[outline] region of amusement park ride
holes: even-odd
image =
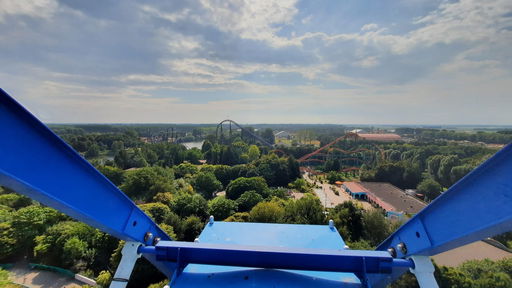
[[[62,140],[0,88],[0,185],[10,188],[127,242],[122,251],[122,260],[115,274],[111,287],[126,287],[137,258],[144,256],[169,278],[173,287],[384,287],[409,269],[414,273],[421,287],[437,287],[433,274],[434,268],[428,257],[497,234],[512,230],[512,145],[506,147],[458,182],[379,245],[376,251],[350,250],[345,244],[331,221],[326,225],[305,225],[215,222],[212,216],[196,242],[173,241],[121,191]]]

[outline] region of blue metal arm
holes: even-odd
[[[379,245],[378,250],[385,250],[401,243],[405,243],[406,253],[397,250],[398,257],[413,255],[434,255],[460,246],[505,232],[512,231],[512,144],[507,146],[459,181],[401,227],[387,239]]]
[[[164,240],[171,240],[166,234],[122,192],[75,151],[6,93],[0,89],[0,166],[0,185],[10,188],[58,210],[80,221],[95,227],[120,239],[145,243],[145,236],[148,231],[155,237],[159,237]],[[172,270],[170,265],[162,266],[162,262],[153,261],[164,273],[171,274]]]
[[[387,239],[378,246],[377,250],[393,249],[399,259],[413,255],[423,255],[430,256],[505,232],[512,231],[512,144],[509,144],[485,162],[459,181],[401,227]]]
[[[295,248],[288,247],[254,246],[209,243],[196,243],[176,241],[160,241],[156,246],[146,247],[140,247],[139,252],[143,254],[155,254],[158,260],[175,262],[180,261],[182,265],[191,263],[230,266],[255,267],[273,269],[284,269],[318,271],[368,273],[391,273],[393,267],[414,267],[412,261],[401,259],[393,259],[387,251],[365,251],[338,249],[338,250]]]

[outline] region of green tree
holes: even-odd
[[[231,167],[226,165],[215,165],[214,168],[214,172],[215,176],[222,184],[226,188],[229,183],[229,182],[238,177],[232,177],[232,174]]]
[[[291,180],[289,172],[290,172],[287,159],[283,158],[279,158],[277,155],[273,154],[266,155],[262,157],[257,161],[254,162],[258,173],[260,175],[264,178],[269,186],[274,187],[286,187]]]
[[[259,194],[254,191],[245,191],[236,201],[238,205],[238,210],[242,212],[247,212],[249,211],[256,205],[260,202],[263,201],[263,197]]]
[[[14,254],[18,250],[20,250],[20,244],[17,240],[13,235],[15,235],[15,230],[12,226],[11,222],[0,222],[0,260],[8,258]]]
[[[450,174],[450,180],[451,184],[454,184],[455,183],[467,174],[473,170],[473,167],[469,165],[463,165],[459,166],[455,166],[451,169]]]
[[[196,165],[195,165],[188,163],[182,163],[175,167],[174,168],[174,172],[177,178],[181,178],[187,176],[192,176],[196,174],[199,170]]]
[[[363,226],[364,224],[363,238],[369,241],[370,245],[376,246],[386,239],[390,233],[390,228],[388,220],[385,217],[382,210],[377,209],[373,209],[369,211],[366,211],[363,215]]]
[[[2,270],[0,267],[0,287],[8,287],[10,286],[6,286],[11,283],[9,280],[9,275],[8,271]]]
[[[88,149],[85,154],[85,157],[89,159],[91,158],[98,157],[100,153],[100,149],[98,145],[96,144],[92,144]]]
[[[123,149],[124,150],[120,150],[117,154],[116,153],[114,159],[115,165],[121,169],[126,169],[131,167],[129,167],[130,163],[130,159],[129,155],[127,151]]]
[[[186,241],[194,241],[199,235],[204,227],[204,225],[200,218],[199,218],[195,216],[188,216],[183,223],[183,240]]]
[[[434,180],[438,181],[439,178],[438,177],[439,173],[438,173],[440,165],[441,162],[444,157],[443,155],[435,155],[430,157],[429,157],[427,161],[427,170],[430,175]]]
[[[285,208],[283,220],[288,223],[301,224],[325,224],[325,218],[323,206],[321,204],[319,198],[310,194],[306,194],[305,196],[297,200],[288,202]]]
[[[174,199],[171,207],[173,212],[182,217],[187,217],[193,215],[195,215],[204,219],[207,215],[208,206],[207,202],[201,195],[197,194],[192,195],[188,194],[183,194],[178,196]]]
[[[222,189],[222,182],[218,181],[214,174],[210,172],[199,172],[194,178],[193,185],[196,190],[206,199],[213,199],[213,193],[218,191]]]
[[[427,200],[431,201],[438,197],[441,193],[442,188],[440,184],[433,179],[429,178],[427,178],[420,183],[417,188],[417,191],[425,196]]]
[[[440,185],[441,184],[445,187],[449,187],[452,183],[450,178],[451,176],[450,171],[451,173],[452,168],[459,165],[460,164],[460,160],[458,156],[454,155],[450,155],[445,157],[441,160],[438,172],[438,177]]]
[[[254,191],[264,197],[268,196],[268,187],[266,181],[261,177],[253,177],[249,178],[241,177],[234,180],[227,186],[226,191],[226,196],[228,199],[235,200],[239,198],[244,192],[249,191]]]
[[[335,182],[340,181],[344,181],[345,179],[343,178],[345,178],[343,174],[335,171],[332,171],[327,174],[327,179],[330,185],[331,184],[335,184]]]
[[[146,201],[152,199],[157,193],[166,192],[172,192],[175,190],[173,182],[173,175],[170,169],[159,167],[147,167],[135,170],[126,172],[126,179],[121,188],[129,197]]]
[[[34,238],[39,235],[43,234],[47,228],[66,218],[64,215],[51,208],[34,205],[19,209],[15,214],[12,220],[12,227],[14,231],[13,235],[17,241],[18,248],[26,249],[25,252],[27,252],[34,246]]]
[[[200,165],[199,159],[200,161],[203,157],[203,155],[200,149],[194,147],[186,151],[185,160],[189,161],[190,163],[198,165],[199,163]]]
[[[359,241],[363,235],[364,228],[363,219],[363,215],[364,211],[362,207],[351,201],[347,201],[338,205],[331,210],[329,215],[334,222],[338,230],[342,236],[346,241],[353,242]]]
[[[97,233],[102,233],[97,230],[83,223],[71,221],[62,221],[48,228],[42,235],[35,237],[34,255],[44,264],[68,267],[75,266],[83,261],[85,265],[92,264],[98,252],[93,249],[89,249],[93,242]]]
[[[169,215],[171,212],[170,208],[166,205],[162,203],[149,203],[145,204],[142,204],[138,206],[147,214],[158,224],[162,223]]]
[[[259,159],[261,153],[259,147],[255,145],[250,145],[248,149],[248,154],[247,152],[248,157],[248,161],[251,162],[255,161],[255,160]]]
[[[300,170],[300,166],[298,162],[293,156],[289,156],[287,159],[288,168],[288,172],[289,180],[292,181],[301,177]]]
[[[213,149],[213,145],[212,144],[209,140],[205,140],[202,145],[201,152],[204,153],[205,153],[212,150]]]
[[[268,223],[279,223],[282,221],[284,214],[284,208],[277,203],[273,202],[261,202],[251,209],[250,214],[250,218],[251,222]]]
[[[14,193],[10,193],[8,194],[4,194],[0,195],[0,205],[4,205],[11,208],[16,209],[16,210],[30,205],[32,204],[32,200],[29,198],[25,196],[18,194]]]
[[[111,283],[112,279],[112,276],[110,272],[104,270],[103,272],[102,270],[96,279],[97,284],[102,287],[105,288],[109,287]]]
[[[392,184],[401,188],[406,188],[403,180],[403,176],[405,169],[402,163],[385,163],[377,166],[375,174],[375,181],[384,182],[389,182]]]
[[[62,252],[68,256],[73,261],[75,261],[75,259],[81,259],[86,257],[88,250],[88,244],[84,241],[81,240],[75,236],[74,236],[70,238],[64,243],[64,246]],[[72,262],[67,264],[74,264]]]
[[[130,158],[129,165],[131,167],[138,168],[150,166],[146,159],[145,156],[140,149],[135,149],[133,153]]]
[[[215,220],[219,220],[221,221],[227,218],[236,212],[237,208],[237,204],[234,200],[227,199],[224,197],[216,197],[208,202],[208,214],[213,215]]]
[[[237,212],[225,219],[224,222],[249,222],[250,220],[250,214],[246,212]]]
[[[304,193],[312,192],[312,187],[305,179],[299,178],[294,181],[288,184],[288,186],[290,189],[294,189],[299,192]]]
[[[153,198],[152,200],[155,202],[158,202],[170,207],[174,198],[174,196],[172,193],[168,192],[160,192],[162,193],[157,193]]]
[[[118,186],[122,184],[124,180],[124,171],[121,169],[116,167],[108,166],[98,166],[97,169],[114,184]]]
[[[119,151],[124,150],[124,142],[122,141],[114,141],[111,146],[112,154],[112,155],[116,155]]]

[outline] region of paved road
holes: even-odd
[[[339,187],[327,183],[323,183],[319,185],[322,188],[314,188],[314,191],[321,201],[322,205],[327,208],[332,208],[346,201],[354,201],[362,205],[364,209],[368,210],[372,208],[371,204],[365,201],[361,201],[353,198]],[[315,183],[306,173],[303,178],[310,183]],[[335,195],[334,191],[337,191],[339,195]]]

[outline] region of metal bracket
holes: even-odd
[[[110,286],[110,288],[125,288],[127,285],[131,274],[135,265],[137,259],[143,255],[138,253],[138,249],[141,243],[137,242],[127,241],[124,246],[121,252],[122,253],[122,257]]]
[[[427,288],[425,287],[431,288],[431,287],[435,288],[439,287],[434,276],[435,269],[429,257],[427,256],[414,256],[414,255],[409,258],[413,260],[415,267],[413,268],[409,268],[410,272],[415,275],[419,285],[422,288]]]

